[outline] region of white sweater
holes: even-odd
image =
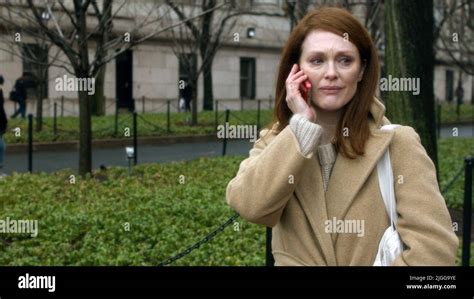
[[[322,133],[322,127],[319,125],[308,120],[300,114],[294,114],[290,119],[289,124],[299,143],[301,152],[304,156],[308,156],[313,153],[317,146]],[[337,155],[333,144],[329,143],[324,145],[319,145],[317,149],[319,160],[321,167],[324,188],[326,192],[333,165],[335,162]]]

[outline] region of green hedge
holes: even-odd
[[[0,265],[156,265],[174,253],[197,241],[234,214],[225,203],[225,187],[236,171],[242,157],[207,159],[161,165],[140,165],[134,168],[134,176],[128,179],[126,169],[115,168],[99,173],[93,179],[77,180],[75,185],[70,184],[68,178],[71,172],[62,171],[53,175],[43,174],[15,174],[0,181],[1,196],[0,219],[37,219],[39,223],[39,237],[9,234],[0,235]],[[238,218],[239,231],[235,223],[210,242],[173,265],[264,265],[265,229]],[[185,175],[185,184],[180,184],[180,175]],[[126,231],[125,223],[130,223],[130,231]]]

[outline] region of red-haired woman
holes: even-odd
[[[452,229],[451,219],[437,183],[435,167],[420,142],[419,136],[411,127],[402,126],[390,131],[380,130],[381,126],[391,123],[384,117],[385,107],[375,96],[379,80],[379,65],[377,51],[368,33],[358,20],[347,11],[337,8],[324,8],[308,13],[293,30],[282,52],[276,88],[276,102],[272,124],[261,132],[248,158],[241,163],[238,173],[227,186],[227,201],[244,219],[273,228],[272,251],[276,265],[373,265],[378,251],[380,241],[390,222],[381,194],[377,173],[377,162],[389,147],[395,185],[396,211],[398,215],[396,228],[403,244],[403,250],[392,265],[454,265],[458,240]]]

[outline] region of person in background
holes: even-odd
[[[8,122],[4,108],[4,99],[2,85],[3,87],[4,80],[3,76],[0,75],[0,171],[3,167],[4,162],[5,144],[3,137],[6,131]],[[4,176],[5,175],[0,172],[0,178]]]
[[[191,110],[192,92],[191,86],[187,83],[183,91],[182,95],[185,101],[185,110],[186,112],[190,112]]]
[[[179,100],[179,112],[185,112],[185,107],[186,103],[185,100],[183,96],[181,96]]]
[[[26,85],[27,77],[25,72],[21,77],[16,80],[14,87],[15,93],[16,91],[17,100],[19,107],[11,117],[11,118],[15,118],[20,114],[23,119],[25,118],[26,112],[26,104],[27,96]]]

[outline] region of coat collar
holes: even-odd
[[[350,159],[338,154],[330,178],[327,192],[324,193],[322,182],[321,168],[319,162],[316,158],[309,160],[308,171],[301,179],[301,188],[296,188],[296,194],[301,200],[302,207],[309,216],[310,222],[318,240],[322,240],[320,246],[326,260],[326,265],[337,265],[334,245],[337,240],[337,234],[330,234],[325,232],[325,220],[334,218],[343,220],[347,212],[363,185],[375,168],[378,161],[389,145],[395,132],[391,131],[380,131],[380,126],[390,122],[384,116],[385,108],[381,102],[375,98],[370,109],[369,126],[372,134],[366,143],[364,156],[359,156],[354,159]]]

